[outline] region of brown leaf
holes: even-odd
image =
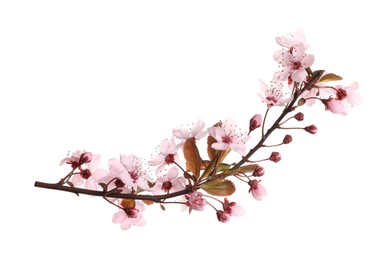
[[[319,82],[325,82],[336,81],[344,79],[342,77],[332,73],[331,73],[323,75],[320,79]]]
[[[259,166],[256,164],[250,164],[237,168],[239,169],[231,170],[227,170],[216,176],[222,177],[225,177],[242,173],[251,172],[252,172]]]
[[[232,195],[235,191],[235,186],[233,182],[232,181],[221,178],[217,178],[200,185],[200,188],[207,192],[208,194],[216,196],[227,196]]]
[[[213,137],[209,135],[207,139],[207,150],[208,156],[210,160],[214,160],[213,159],[216,154],[216,150],[210,146],[212,146],[212,144],[216,142],[215,138],[213,138]]]
[[[141,200],[145,203],[143,204],[150,205],[154,204],[154,201],[150,200]]]
[[[192,139],[187,139],[184,144],[183,151],[186,162],[186,170],[191,172],[198,178],[200,174],[201,164],[201,160],[198,149],[195,143],[195,139],[191,138]]]

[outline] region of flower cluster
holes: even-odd
[[[261,183],[268,163],[279,163],[282,158],[280,152],[273,150],[268,152],[269,156],[254,159],[260,149],[274,149],[279,146],[290,144],[293,139],[292,135],[286,134],[280,143],[267,143],[269,137],[273,132],[281,130],[298,129],[315,135],[319,129],[313,124],[300,126],[305,114],[296,110],[311,106],[317,103],[332,113],[346,115],[350,106],[360,104],[361,100],[358,90],[358,84],[354,82],[346,86],[329,84],[342,79],[339,75],[319,70],[314,71],[310,68],[314,63],[314,55],[306,53],[309,47],[302,32],[297,33],[276,38],[276,42],[282,48],[274,53],[273,57],[280,69],[274,73],[270,83],[260,82],[260,110],[265,109],[263,115],[261,112],[249,117],[248,132],[243,131],[232,118],[217,122],[206,128],[204,121],[200,119],[191,127],[177,127],[172,129],[172,135],[161,141],[158,154],[146,162],[134,154],[126,155],[122,154],[117,158],[113,158],[103,165],[100,165],[100,155],[85,151],[76,151],[61,161],[60,165],[70,165],[71,171],[56,184],[36,182],[36,186],[102,197],[117,209],[112,218],[113,223],[120,224],[121,229],[128,229],[133,226],[141,226],[145,224],[144,212],[149,205],[159,204],[164,211],[167,204],[178,204],[189,212],[202,211],[207,208],[215,212],[218,221],[225,223],[229,221],[231,216],[242,216],[244,212],[240,205],[228,198],[236,192],[236,185],[243,183],[248,185],[248,193],[256,200],[261,200],[268,193]],[[264,122],[271,120],[267,112],[275,107],[281,107],[282,111],[267,130]],[[229,162],[227,157],[231,152],[239,157],[237,162]],[[247,145],[250,138],[256,138],[256,145],[249,149]],[[206,144],[206,149],[200,149],[200,144]],[[299,125],[293,127],[291,123]]]

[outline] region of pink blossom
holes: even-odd
[[[314,62],[314,56],[310,54],[305,54],[305,47],[302,43],[298,43],[300,44],[295,45],[289,50],[284,49],[277,51],[274,55],[274,59],[283,67],[282,71],[275,73],[274,78],[276,80],[285,81],[290,76],[293,81],[301,83],[301,82],[305,81],[308,75],[306,69],[310,67]]]
[[[243,216],[245,213],[244,209],[235,202],[228,202],[230,201],[226,198],[224,198],[223,208],[224,212],[225,212],[231,216],[240,217],[238,216]]]
[[[73,169],[75,169],[83,164],[90,162],[92,160],[92,156],[93,156],[91,152],[87,152],[79,150],[77,150],[69,157],[67,157],[62,160],[61,159],[60,165],[66,164],[70,164]]]
[[[141,160],[137,157],[133,155],[125,156],[127,155],[120,155],[120,161],[122,165],[124,170],[122,170],[120,174],[120,178],[127,186],[133,188],[135,191],[139,187],[144,190],[148,190],[149,189],[148,185],[149,177],[142,169],[142,164]]]
[[[250,187],[249,192],[251,193],[254,198],[254,199],[258,200],[262,200],[262,197],[267,195],[267,192],[265,188],[258,182],[261,182],[256,180],[252,180],[247,183],[251,186]]]
[[[102,178],[105,175],[107,175],[107,170],[100,168],[98,168],[101,157],[97,154],[95,154],[88,163],[84,164],[85,167],[79,166],[80,173],[77,173],[72,176],[70,180],[75,186],[80,186],[84,184],[85,189],[97,190],[98,186],[97,184],[98,180]]]
[[[205,124],[200,118],[195,125],[189,130],[190,129],[180,128],[174,128],[173,130],[173,134],[176,138],[184,140],[186,139],[193,138],[199,140],[204,137],[207,133],[207,132],[202,129],[205,127]]]
[[[172,193],[181,190],[185,188],[186,180],[183,176],[178,176],[179,172],[177,167],[171,167],[168,172],[167,175],[159,177],[155,183],[155,184],[152,190],[153,194],[161,194]]]
[[[185,195],[186,201],[187,199],[186,206],[187,206],[192,210],[202,211],[204,210],[204,206],[207,204],[204,198],[203,199],[203,194],[199,192],[192,192],[192,193]]]
[[[174,140],[174,136],[169,140],[167,139],[162,141],[160,145],[160,154],[156,157],[147,163],[151,166],[158,166],[156,170],[156,173],[160,173],[166,165],[169,165],[179,161],[179,156],[177,152],[180,147],[184,144],[176,144]]]
[[[113,223],[118,224],[120,224],[120,226],[122,230],[126,230],[130,228],[132,226],[142,226],[146,224],[146,222],[141,212],[142,212],[146,209],[145,208],[144,204],[138,201],[137,200],[135,208],[126,208],[115,213],[112,218]]]
[[[293,34],[289,34],[284,36],[276,37],[275,39],[277,43],[281,46],[289,49],[297,45],[303,44],[305,47],[306,50],[309,46],[309,45],[305,43],[306,41],[305,37],[302,31],[303,30],[299,30],[292,35]]]
[[[357,82],[352,82],[351,84],[345,87],[339,86],[336,87],[335,95],[337,95],[335,97],[331,97],[327,99],[321,101],[325,104],[325,108],[333,113],[338,114],[347,115],[350,106],[354,105],[358,105],[362,103],[361,97],[357,91],[359,87]]]
[[[281,82],[272,82],[269,86],[261,80],[259,80],[261,89],[261,93],[258,94],[264,103],[265,102],[269,106],[275,105],[276,106],[283,106],[291,99],[289,98],[285,98],[286,94],[287,94],[283,89],[283,83]]]
[[[225,150],[229,148],[235,151],[244,156],[246,152],[246,148],[245,143],[250,137],[244,134],[238,133],[236,124],[230,119],[228,119],[220,126],[212,127],[208,128],[209,134],[217,141],[211,145],[213,149],[220,150]]]

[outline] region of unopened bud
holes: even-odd
[[[290,144],[288,143],[292,142],[292,136],[288,134],[284,137],[283,142],[285,144]]]
[[[257,114],[253,116],[250,120],[249,130],[250,132],[256,129],[261,126],[262,122],[262,116],[259,114]]]
[[[230,218],[229,215],[230,214],[228,214],[224,211],[220,210],[216,210],[218,211],[216,212],[218,221],[223,222],[221,223],[225,223],[228,222]]]
[[[293,117],[298,121],[303,121],[304,119],[304,114],[302,112],[300,112],[298,113]]]
[[[278,152],[272,152],[269,159],[270,160],[276,163],[280,161],[281,159],[281,154]]]
[[[306,99],[302,98],[298,100],[298,106],[301,106],[305,104],[306,103]]]
[[[265,171],[265,169],[261,166],[257,166],[255,170],[254,170],[252,175],[255,177],[260,177],[264,175]]]
[[[79,165],[83,165],[82,164],[91,162],[93,156],[91,152],[85,152],[81,154],[80,157],[79,161]]]
[[[315,125],[312,125],[305,127],[304,130],[312,134],[316,134],[318,130],[316,126]]]

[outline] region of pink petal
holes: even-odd
[[[225,143],[219,142],[215,142],[217,143],[213,143],[211,147],[217,150],[225,150],[229,148],[229,145]]]
[[[122,223],[125,218],[127,217],[125,213],[122,210],[117,212],[113,215],[112,219],[113,223],[119,224],[117,223]]]

